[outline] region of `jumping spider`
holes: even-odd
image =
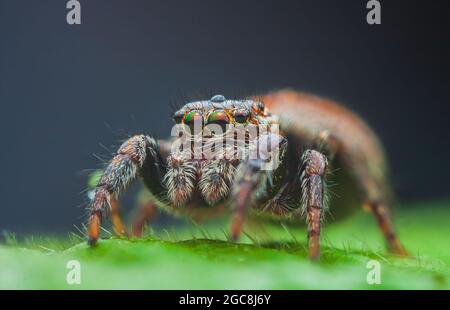
[[[327,208],[327,193],[326,178],[330,165],[339,169],[335,172],[345,174],[349,177],[352,191],[344,194],[372,211],[391,251],[404,256],[405,251],[394,231],[388,207],[390,189],[388,184],[386,162],[383,150],[376,136],[363,120],[341,105],[325,99],[284,89],[261,97],[244,100],[228,100],[219,94],[209,100],[192,102],[185,105],[173,115],[175,123],[192,128],[194,124],[199,124],[203,134],[209,124],[219,125],[227,131],[230,125],[249,125],[260,126],[279,125],[281,129],[278,133],[257,134],[252,137],[246,135],[242,144],[248,150],[253,146],[263,145],[269,149],[279,147],[280,164],[270,171],[262,168],[270,156],[263,152],[263,156],[249,157],[250,151],[243,152],[243,158],[221,156],[207,159],[202,152],[199,157],[191,156],[195,150],[203,152],[205,146],[215,135],[203,135],[203,140],[197,148],[193,146],[193,134],[187,148],[173,148],[173,139],[158,141],[147,135],[136,135],[124,142],[105,169],[96,187],[91,205],[88,228],[89,244],[94,246],[99,238],[101,221],[105,212],[109,210],[116,233],[126,233],[118,212],[118,196],[138,175],[151,194],[151,200],[143,203],[134,230],[135,235],[140,235],[143,226],[156,206],[175,213],[188,216],[232,212],[231,227],[231,237],[235,241],[241,233],[247,211],[283,218],[293,218],[306,217],[310,259],[318,259],[320,252],[320,235],[322,219]],[[345,201],[345,196],[334,199]]]

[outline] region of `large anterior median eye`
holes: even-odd
[[[190,130],[193,131],[194,129],[201,130],[203,125],[203,116],[201,112],[199,111],[190,111],[184,118],[183,122],[192,129]],[[193,133],[195,132],[190,132]]]
[[[215,123],[213,124],[225,125],[229,123],[229,118],[225,111],[221,110],[217,110],[219,111],[215,111],[210,114],[207,121],[208,124]]]
[[[186,115],[184,119],[184,123],[189,124],[195,122],[201,122],[203,121],[203,117],[201,112],[199,111],[191,111]]]

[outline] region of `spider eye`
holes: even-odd
[[[173,119],[176,124],[180,124],[182,121],[184,116],[184,112],[180,111],[178,111],[174,113],[173,118]]]
[[[199,129],[200,128],[201,128],[203,124],[203,116],[201,112],[199,111],[190,111],[184,118],[183,122],[191,128],[191,131],[195,129],[196,128],[195,125],[196,124],[200,125]]]
[[[248,120],[249,114],[250,113],[246,110],[237,110],[239,111],[235,111],[234,115],[233,115],[236,122],[240,123],[244,123]]]
[[[191,111],[186,115],[184,119],[184,123],[189,124],[196,122],[201,122],[203,121],[203,117],[200,111]]]
[[[217,110],[219,111],[215,111],[210,114],[207,121],[208,124],[211,123],[222,125],[225,125],[229,123],[229,118],[227,114],[222,110]]]

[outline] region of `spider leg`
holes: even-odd
[[[407,256],[408,254],[401,243],[394,229],[390,213],[388,207],[382,203],[373,202],[368,204],[369,207],[377,221],[378,225],[380,228],[384,236],[388,246],[388,249],[393,253],[402,256]]]
[[[261,161],[256,159],[246,161],[239,169],[237,179],[235,183],[232,195],[232,199],[234,202],[234,211],[231,223],[231,239],[236,242],[242,232],[247,209],[250,206],[253,194],[261,180]]]
[[[247,209],[255,203],[261,204],[270,198],[270,191],[273,189],[272,176],[276,175],[283,166],[278,164],[280,159],[282,158],[287,147],[287,140],[284,138],[275,134],[264,134],[253,142],[253,146],[257,146],[258,150],[258,155],[244,161],[238,168],[231,196],[232,201],[234,204],[234,210],[231,222],[231,237],[235,242],[239,237],[243,229]],[[264,185],[264,191],[260,190],[262,185]]]
[[[325,145],[328,152],[333,156],[339,152],[344,163],[352,173],[363,194],[365,201],[363,208],[371,211],[375,218],[383,234],[390,251],[401,256],[407,256],[407,253],[400,241],[395,231],[388,202],[390,194],[389,193],[388,180],[384,180],[384,183],[370,175],[364,161],[354,159],[351,152],[333,135],[326,131],[322,131],[320,135],[321,144]]]
[[[104,213],[110,210],[114,226],[120,232],[125,231],[121,220],[118,211],[119,206],[117,200],[120,193],[135,179],[137,175],[142,174],[145,183],[153,190],[159,191],[162,187],[161,182],[161,159],[157,142],[153,138],[143,135],[136,135],[124,142],[106,168],[103,173],[96,187],[94,197],[92,202],[88,226],[88,243],[93,246],[99,238],[101,221]],[[146,178],[151,180],[146,182]],[[149,181],[151,186],[148,185]]]
[[[157,206],[153,200],[151,199],[147,199],[139,202],[139,204],[137,212],[134,218],[133,225],[133,235],[137,237],[141,237],[144,229],[144,227],[149,221],[155,217],[156,213]]]
[[[344,162],[353,173],[353,176],[359,186],[362,193],[363,201],[363,209],[367,209],[371,211],[377,222],[379,227],[382,232],[389,250],[393,253],[402,256],[407,256],[408,254],[401,243],[395,230],[390,210],[391,195],[388,180],[386,179],[382,182],[373,177],[361,163],[361,161],[349,160],[350,156],[343,156],[348,159],[344,161]]]
[[[120,207],[119,201],[113,196],[111,196],[110,203],[111,210],[110,214],[113,226],[114,232],[118,235],[122,235],[129,236],[123,223],[119,213]],[[97,170],[91,174],[90,178],[94,179],[88,181],[90,188],[87,197],[91,199],[90,203],[92,203],[95,195],[95,191],[98,181],[94,181],[98,174],[101,178],[103,171],[101,170]],[[91,184],[95,184],[92,187]],[[94,195],[91,198],[91,194]],[[91,182],[96,182],[94,183]]]
[[[118,200],[115,195],[111,195],[113,196],[110,196],[110,204],[111,210],[110,215],[113,226],[114,232],[119,235],[128,236],[128,233],[122,221],[119,210],[120,210],[120,205]]]
[[[324,179],[327,167],[327,160],[325,156],[319,152],[314,150],[306,150],[302,156],[302,160],[299,171],[302,191],[302,211],[307,216],[309,256],[313,260],[319,259],[320,254],[320,238],[321,222],[323,217],[324,205]]]

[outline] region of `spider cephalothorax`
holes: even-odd
[[[169,211],[187,215],[212,214],[229,210],[232,214],[231,238],[237,239],[241,232],[247,211],[266,214],[283,218],[305,216],[307,221],[310,253],[311,258],[318,258],[320,230],[327,199],[326,176],[329,169],[329,159],[348,174],[355,186],[353,195],[363,204],[368,205],[374,213],[390,247],[395,253],[404,254],[403,249],[394,232],[387,208],[389,189],[387,185],[384,155],[376,137],[363,121],[350,111],[335,103],[316,97],[289,91],[280,91],[258,99],[228,100],[223,96],[217,95],[208,100],[187,103],[172,116],[175,123],[171,139],[158,141],[146,135],[135,135],[124,143],[104,171],[96,187],[92,203],[89,224],[89,243],[95,244],[99,236],[101,219],[105,210],[110,210],[116,232],[124,234],[125,230],[118,214],[118,196],[138,175],[151,193],[149,200],[142,203],[140,215],[134,228],[135,234],[139,235],[154,206],[160,206]]]

